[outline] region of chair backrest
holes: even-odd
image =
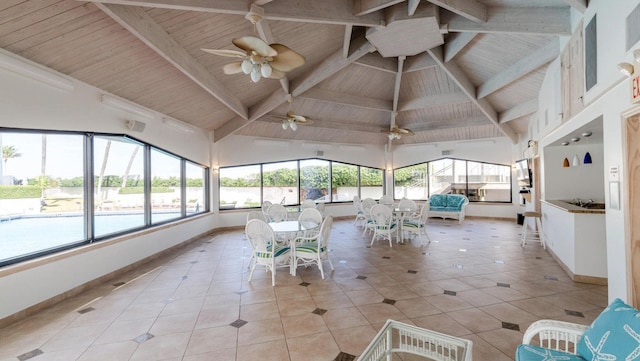
[[[287,220],[287,211],[285,207],[283,205],[279,204],[272,204],[269,208],[267,214],[271,222],[281,222]]]
[[[319,211],[322,217],[324,218],[325,214],[325,204],[323,203],[318,203],[315,208],[315,209]]]
[[[245,233],[247,238],[251,244],[254,251],[263,254],[272,254],[273,247],[269,247],[275,243],[275,234],[270,226],[264,221],[257,219],[253,219],[248,221],[245,227]]]
[[[268,201],[264,201],[261,206],[262,212],[266,215],[270,206],[272,205],[272,202]]]
[[[391,205],[395,202],[394,201],[391,195],[384,195],[380,197],[379,202],[380,204],[387,205]]]
[[[317,207],[316,206],[315,201],[314,201],[310,199],[306,199],[302,202],[301,207],[302,209],[313,208]]]
[[[403,209],[409,209],[412,211],[417,211],[418,209],[418,207],[415,201],[408,199],[405,198],[401,199],[398,205],[398,208]]]
[[[371,212],[371,217],[377,226],[387,226],[391,223],[392,215],[392,210],[388,206],[381,204],[375,204],[371,209],[370,214]]]
[[[314,223],[319,226],[322,222],[322,215],[317,209],[313,208],[308,208],[303,210],[299,216],[298,221],[304,224],[303,222]]]
[[[330,233],[332,228],[333,220],[333,216],[327,216],[322,223],[318,239],[319,249],[324,249],[324,252],[328,252],[328,248]]]
[[[421,208],[420,212],[419,221],[422,224],[426,224],[427,220],[428,220],[430,205],[429,201],[427,200],[423,205]]]
[[[247,218],[246,220],[247,224],[250,220],[254,219],[258,219],[266,222],[267,220],[263,212],[261,211],[251,211],[247,214]]]

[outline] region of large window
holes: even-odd
[[[95,135],[76,133],[24,131],[0,129],[0,146],[3,156],[0,165],[0,266],[55,252],[127,232],[152,226],[150,220],[155,224],[168,220],[208,211],[209,207],[205,187],[209,180],[206,168],[124,136]],[[147,164],[147,153],[151,161]]]
[[[245,208],[258,207],[262,204],[261,195],[261,185],[260,178],[261,170],[260,165],[251,165],[249,166],[243,166],[223,168],[219,168],[219,182],[220,186],[219,197],[219,209]]]
[[[248,208],[260,207],[263,201],[288,205],[296,205],[307,199],[311,199],[317,202],[351,202],[354,196],[378,198],[383,194],[384,182],[383,171],[379,169],[318,159],[306,159],[289,161],[219,168],[220,200],[219,209]]]
[[[301,201],[308,199],[314,200],[316,202],[330,202],[329,181],[329,161],[314,159],[309,160],[304,160],[300,161],[300,185]]]
[[[333,162],[331,169],[332,173],[331,184],[331,195],[332,193],[331,202],[344,202],[351,201],[354,196],[358,195],[358,167],[355,165]]]
[[[144,210],[144,146],[125,137],[107,137],[95,136],[94,141],[94,220],[94,235],[98,237],[127,230],[141,227],[145,225]]]
[[[394,199],[407,198],[417,200],[424,200],[433,194],[464,194],[473,202],[511,202],[511,167],[506,165],[493,164],[446,158],[401,168],[394,170]]]
[[[288,162],[269,163],[263,165],[262,170],[263,192],[263,201],[268,201],[272,203],[280,203],[286,205],[294,205],[299,203],[298,192],[298,165],[297,161],[290,161]]]

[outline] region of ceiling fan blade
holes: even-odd
[[[413,135],[415,134],[412,130],[403,128],[398,128],[398,132],[404,135]]]
[[[274,70],[278,70],[282,72],[288,72],[293,70],[305,64],[306,60],[303,56],[297,53],[286,46],[281,44],[271,44],[271,47],[277,51],[277,55],[272,57],[273,59],[270,64]]]
[[[308,118],[302,117],[305,120],[303,121],[296,119],[295,118],[295,123],[302,125],[309,125],[314,123],[314,121],[313,120]]]
[[[238,57],[242,58],[246,57],[247,54],[244,52],[236,50],[218,49],[210,49],[202,48],[201,50],[208,53],[221,56],[232,57]]]
[[[307,118],[303,116],[294,114],[293,113],[292,117],[295,121],[300,122],[302,123],[307,122]]]
[[[224,65],[223,69],[224,73],[228,75],[242,73],[241,62],[235,62]]]
[[[272,72],[268,78],[273,79],[282,79],[287,75],[283,72],[272,68]]]
[[[253,51],[259,55],[265,57],[274,57],[278,54],[277,50],[272,47],[259,38],[251,36],[243,36],[245,37],[236,38],[232,40],[233,44],[239,48],[244,50],[249,54]]]

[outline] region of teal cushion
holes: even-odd
[[[460,196],[452,195],[448,195],[447,197],[447,201],[446,206],[452,208],[456,208],[454,209],[460,210],[463,202],[464,202],[464,198]]]
[[[441,206],[437,207],[432,206],[430,209],[430,211],[444,211],[455,212],[458,210],[448,207]]]
[[[437,194],[430,196],[430,207],[442,207],[446,205],[446,195]]]
[[[517,347],[515,361],[545,361],[556,360],[579,361],[584,361],[586,360],[578,355],[574,355],[560,351],[552,350],[531,345],[522,345],[522,344]]]
[[[630,306],[619,299],[616,299],[607,307],[600,314],[586,331],[577,346],[577,350],[580,355],[586,359],[591,360],[640,360],[640,311]]]

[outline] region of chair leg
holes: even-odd
[[[322,279],[324,280],[324,273],[323,269],[322,260],[320,256],[320,254],[317,261],[318,265],[318,266],[320,270]]]
[[[326,257],[330,265],[331,270],[333,271],[334,269],[334,267],[328,254],[327,253]]]

